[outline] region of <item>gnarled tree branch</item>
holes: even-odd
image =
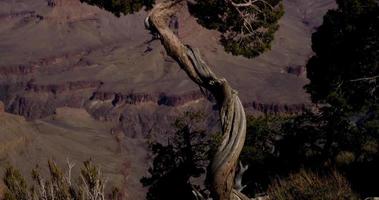
[[[171,1],[168,0],[161,3],[156,4],[145,22],[148,29],[152,31],[156,31],[161,41],[169,55],[175,59],[180,66],[195,83],[211,92],[220,108],[220,115],[223,135],[221,143],[211,163],[210,171],[208,171],[208,177],[210,178],[212,195],[215,200],[248,200],[248,198],[240,192],[233,189],[234,184],[235,172],[236,167],[239,156],[244,144],[246,132],[246,118],[243,106],[236,92],[224,78],[218,78],[211,70],[201,57],[199,50],[183,44],[173,32],[169,28],[167,22],[170,16],[172,16],[175,12],[176,5],[181,3],[181,0]]]

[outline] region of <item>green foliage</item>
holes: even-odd
[[[139,11],[140,10],[144,7],[146,8],[144,9],[151,9],[153,5],[156,2],[153,0],[81,0],[81,2],[85,2],[91,5],[95,5],[106,10],[111,12],[117,16],[119,16],[122,14],[132,14]]]
[[[327,176],[320,176],[313,172],[304,170],[300,170],[300,172],[291,175],[287,178],[283,180],[279,179],[275,181],[269,186],[268,193],[271,199],[280,200],[324,200],[328,199],[343,200],[358,200],[357,196],[353,193],[347,180],[337,172],[333,172]]]
[[[141,183],[145,186],[149,186],[149,191],[147,195],[148,200],[171,200],[178,199],[187,200],[192,200],[192,185],[189,181],[190,178],[196,178],[201,176],[205,171],[207,161],[210,142],[206,138],[205,130],[199,127],[204,116],[199,112],[185,112],[183,116],[176,120],[174,124],[175,132],[174,136],[170,138],[167,145],[156,143],[150,145],[152,151],[154,155],[153,166],[149,169],[150,177],[145,177],[141,179]]]
[[[5,193],[5,195],[4,200],[29,200],[29,192],[24,178],[19,171],[14,168],[10,166],[6,168],[5,174],[3,179],[6,186],[7,186],[9,191]]]
[[[82,164],[84,164],[83,168],[81,170],[81,176],[80,174],[81,180],[79,186],[79,199],[91,199],[94,193],[95,194],[96,194],[103,199],[105,199],[104,192],[105,188],[105,184],[106,182],[99,167],[95,165],[89,160],[90,161],[86,161]],[[117,197],[117,195],[115,195],[116,190],[113,190],[112,193],[113,198]]]
[[[327,107],[322,109],[320,113],[305,113],[299,116],[287,117],[282,117],[270,116],[255,118],[249,117],[247,124],[247,136],[244,148],[240,158],[243,163],[254,167],[246,172],[244,179],[248,180],[244,192],[252,196],[258,193],[265,192],[272,179],[277,176],[282,177],[288,176],[291,172],[299,170],[303,168],[316,170],[321,172],[336,168],[346,174],[354,189],[364,196],[377,196],[378,192],[376,186],[369,184],[379,178],[379,172],[376,170],[379,166],[379,131],[378,127],[379,109],[372,110],[368,113],[363,113],[358,116],[351,116],[350,113],[335,107]]]
[[[245,146],[241,155],[241,159],[244,163],[255,167],[245,174],[245,178],[252,181],[248,183],[245,192],[251,195],[265,191],[273,176],[286,176],[293,171],[303,168],[321,171],[328,170],[334,168],[343,172],[346,174],[354,189],[364,196],[378,196],[377,187],[370,184],[379,178],[379,173],[376,168],[379,168],[379,133],[378,125],[379,117],[379,108],[373,109],[368,112],[357,115],[335,107],[324,107],[319,114],[309,112],[299,116],[289,117],[272,117],[248,118],[247,137]]]
[[[365,80],[358,80],[362,78],[374,77],[379,75],[379,6],[377,1],[373,0],[338,0],[338,9],[329,11],[324,18],[324,22],[312,36],[312,47],[316,55],[309,60],[307,67],[307,75],[311,82],[305,87],[311,95],[314,102],[324,103],[328,103],[334,106],[345,107],[345,109],[356,110],[364,109],[377,102],[378,93],[376,81],[379,77]]]
[[[254,6],[243,8],[237,8],[232,5],[231,1],[223,0],[196,0],[196,4],[190,4],[190,10],[193,15],[198,18],[199,23],[209,29],[216,29],[222,33],[221,42],[225,48],[226,51],[231,53],[234,55],[242,55],[246,57],[251,58],[259,55],[266,50],[271,48],[271,43],[274,38],[274,34],[279,27],[278,22],[285,12],[282,4],[282,0],[277,0],[261,1],[257,1]],[[236,0],[235,3],[243,3],[246,1]],[[241,16],[240,12],[244,14],[245,18]]]
[[[240,156],[240,160],[245,164],[250,166],[248,170],[244,175],[244,182],[247,186],[243,192],[251,196],[255,196],[255,195],[266,191],[268,186],[270,183],[273,176],[285,175],[295,167],[290,163],[288,163],[286,159],[282,158],[283,152],[281,148],[279,148],[279,143],[283,138],[285,134],[282,131],[282,126],[291,120],[291,117],[269,116],[265,116],[263,117],[247,117],[247,131],[245,144]]]
[[[252,162],[263,162],[262,159],[272,154],[271,152],[274,144],[273,143],[276,137],[280,136],[280,132],[281,124],[285,122],[288,119],[284,117],[269,116],[264,117],[260,117],[256,118],[252,117],[248,117],[247,122],[247,129],[246,144],[249,144],[249,145],[245,145],[242,151],[240,158],[242,161],[251,163]],[[255,145],[250,145],[251,144]]]
[[[306,121],[301,117],[297,119],[298,124],[287,127],[296,130],[298,135],[305,135],[310,131],[318,135],[320,141],[324,141],[322,151],[312,150],[320,155],[324,163],[333,163],[346,172],[354,188],[363,194],[370,195],[378,195],[377,188],[367,183],[379,179],[379,174],[376,170],[379,166],[378,146],[379,142],[378,89],[377,83],[379,72],[379,2],[374,0],[338,0],[338,9],[329,11],[324,18],[324,22],[312,36],[313,48],[316,55],[311,58],[307,65],[307,75],[311,82],[305,87],[311,95],[313,101],[330,105],[321,109],[321,115],[314,115],[310,117],[313,121],[306,131],[304,128]]]
[[[280,145],[288,149],[291,145],[293,150],[288,153],[288,157],[293,163],[306,164],[310,166],[316,166],[321,163],[324,166],[332,166],[336,165],[347,171],[352,170],[352,165],[361,166],[375,164],[378,160],[378,156],[374,150],[379,141],[378,128],[374,131],[366,128],[365,124],[377,119],[378,115],[373,115],[362,114],[362,116],[353,116],[341,109],[332,107],[328,108],[324,108],[320,114],[307,113],[295,118],[290,122],[283,125],[282,130],[285,135]],[[375,172],[370,172],[372,176],[366,178],[371,179],[376,178],[379,174]],[[352,174],[359,172],[354,170]],[[361,177],[364,174],[360,173]],[[291,154],[293,158],[291,160]]]
[[[48,162],[49,174],[50,178],[46,179],[40,175],[40,170],[38,166],[32,170],[32,178],[36,184],[32,186],[31,191],[33,198],[38,199],[53,199],[55,198],[59,200],[64,200],[71,199],[76,197],[74,190],[68,182],[64,174],[60,168],[56,164],[56,163],[49,160]]]

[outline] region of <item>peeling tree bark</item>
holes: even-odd
[[[208,174],[211,184],[211,192],[214,200],[250,200],[247,197],[238,191],[233,189],[234,183],[236,165],[240,154],[244,144],[246,132],[246,118],[243,106],[236,92],[224,78],[219,78],[213,73],[208,65],[201,58],[199,50],[183,44],[173,32],[169,28],[167,23],[171,15],[175,14],[176,6],[183,1],[178,0],[174,1],[167,0],[163,2],[156,4],[145,21],[146,27],[150,30],[157,33],[168,54],[175,59],[180,66],[194,82],[203,88],[207,89],[215,98],[220,108],[220,115],[223,134],[221,143],[212,161]]]

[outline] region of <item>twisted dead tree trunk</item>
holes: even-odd
[[[211,163],[210,171],[208,171],[208,177],[210,177],[211,187],[211,192],[214,199],[219,200],[250,200],[246,196],[233,188],[234,185],[235,171],[239,156],[244,144],[246,132],[246,118],[243,106],[236,92],[224,78],[220,78],[215,75],[207,64],[201,58],[199,50],[183,44],[173,32],[169,28],[167,23],[170,17],[175,14],[176,6],[182,1],[178,0],[174,1],[167,0],[163,2],[156,4],[146,19],[145,24],[148,29],[156,33],[159,37],[166,50],[171,57],[175,59],[180,66],[195,83],[201,87],[207,89],[215,98],[220,108],[220,115],[223,134],[221,143]]]

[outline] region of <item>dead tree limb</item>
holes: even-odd
[[[243,185],[242,182],[243,175],[248,169],[248,165],[244,166],[240,161],[239,163],[239,169],[237,175],[235,177],[235,182],[234,186],[235,190],[239,191],[240,193],[246,186],[247,185]]]
[[[210,172],[208,170],[208,177],[210,177],[211,187],[211,192],[214,199],[219,200],[250,200],[247,197],[238,191],[233,189],[235,175],[235,171],[239,156],[244,144],[246,132],[246,118],[243,106],[236,92],[224,78],[220,78],[215,75],[201,57],[199,50],[183,44],[173,32],[169,28],[167,23],[169,19],[175,12],[177,7],[182,1],[178,0],[174,1],[166,0],[166,1],[156,4],[145,21],[146,26],[149,30],[157,32],[162,43],[169,55],[175,59],[180,66],[194,82],[203,88],[207,89],[215,98],[220,109],[220,115],[223,135],[221,144],[219,145],[218,149],[211,162]]]
[[[379,75],[375,76],[369,77],[364,77],[351,80],[348,81],[352,82],[367,81],[376,81],[374,80],[379,79]]]

